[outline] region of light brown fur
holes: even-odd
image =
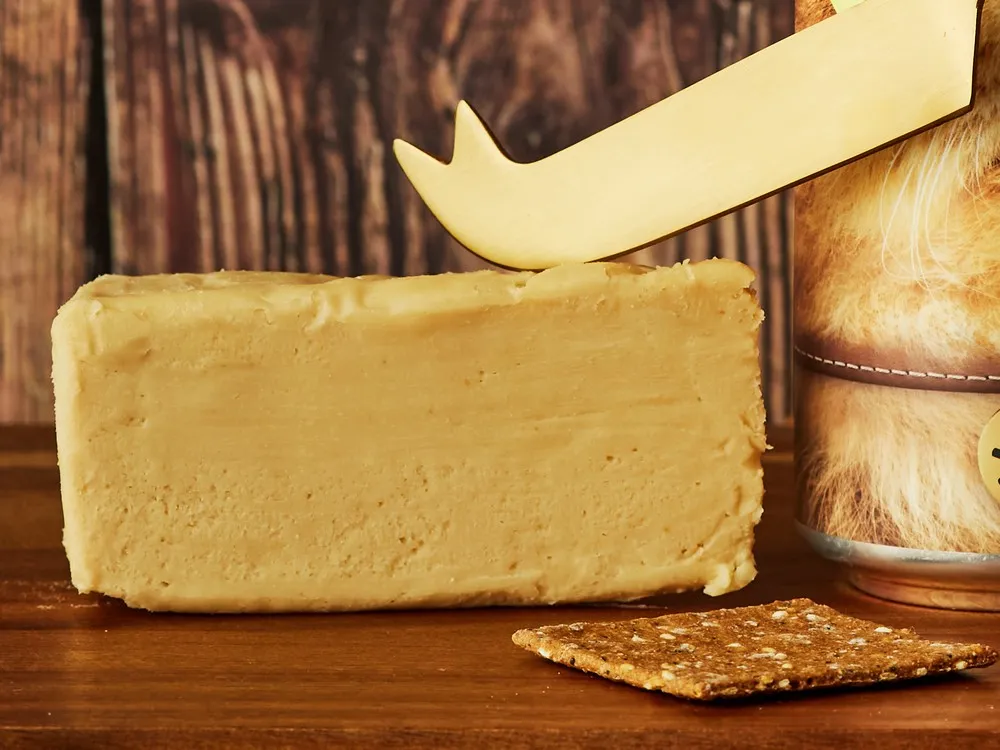
[[[803,186],[796,194],[795,335],[865,349],[882,358],[881,366],[894,367],[893,357],[948,366],[950,372],[963,373],[984,363],[1000,376],[1000,0],[985,0],[974,112]],[[801,471],[809,524],[838,536],[917,548],[1000,553],[1000,505],[986,490],[975,459],[981,429],[1000,406],[1000,396],[919,391],[857,384],[799,370],[797,384]],[[796,0],[800,29],[833,13],[828,0]]]

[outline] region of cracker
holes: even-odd
[[[755,606],[614,622],[578,623],[520,630],[513,635],[514,643],[549,660],[633,686],[697,700],[724,699],[841,686],[858,686],[906,680],[989,665],[997,661],[997,652],[985,645],[936,642],[921,638],[913,630],[892,628],[845,615],[806,598]]]

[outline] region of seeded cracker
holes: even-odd
[[[806,598],[763,605],[701,613],[686,613],[619,622],[579,623],[520,630],[513,635],[514,643],[549,660],[627,684],[691,699],[709,700],[838,686],[855,686],[909,679],[994,664],[998,654],[988,646],[928,641],[907,629],[895,629],[847,616]]]

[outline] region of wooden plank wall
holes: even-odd
[[[0,0],[0,421],[52,421],[51,403],[49,326],[57,308],[87,276],[91,265],[85,242],[85,141],[90,70],[90,33],[76,3],[63,0]]]
[[[58,275],[35,261],[52,253],[52,242],[21,240],[20,260],[37,270],[30,277],[0,277],[0,289],[17,288],[16,302],[1,307],[22,321],[0,339],[8,363],[0,384],[0,420],[49,420],[45,331],[56,300],[65,297],[87,267],[133,273],[255,268],[319,271],[343,275],[363,273],[416,274],[476,268],[483,265],[449,238],[420,202],[392,158],[391,139],[401,136],[446,159],[450,155],[452,114],[459,98],[469,99],[516,159],[538,159],[590,134],[792,32],[793,0],[186,0],[104,0],[100,13],[107,152],[92,152],[106,161],[110,186],[106,211],[111,236],[88,267],[80,234],[66,236],[66,259]],[[761,271],[759,290],[768,318],[762,341],[768,407],[772,421],[783,421],[790,413],[788,356],[790,201],[784,194],[630,257],[638,263],[663,263],[718,255],[742,259]],[[15,187],[26,195],[50,190],[45,182]],[[0,0],[0,8],[29,7],[35,0]],[[68,9],[71,4],[47,0],[37,5]],[[83,55],[84,37],[78,34],[73,51]]]

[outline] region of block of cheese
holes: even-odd
[[[764,436],[757,339],[762,314],[752,289],[753,271],[736,262],[713,260],[657,269],[610,263],[563,266],[535,274],[488,271],[409,278],[347,278],[244,272],[99,279],[86,285],[60,310],[52,328],[57,431],[66,550],[75,587],[152,610],[219,612],[345,610],[626,600],[698,587],[715,596],[742,587],[754,577],[753,531],[761,513]]]

